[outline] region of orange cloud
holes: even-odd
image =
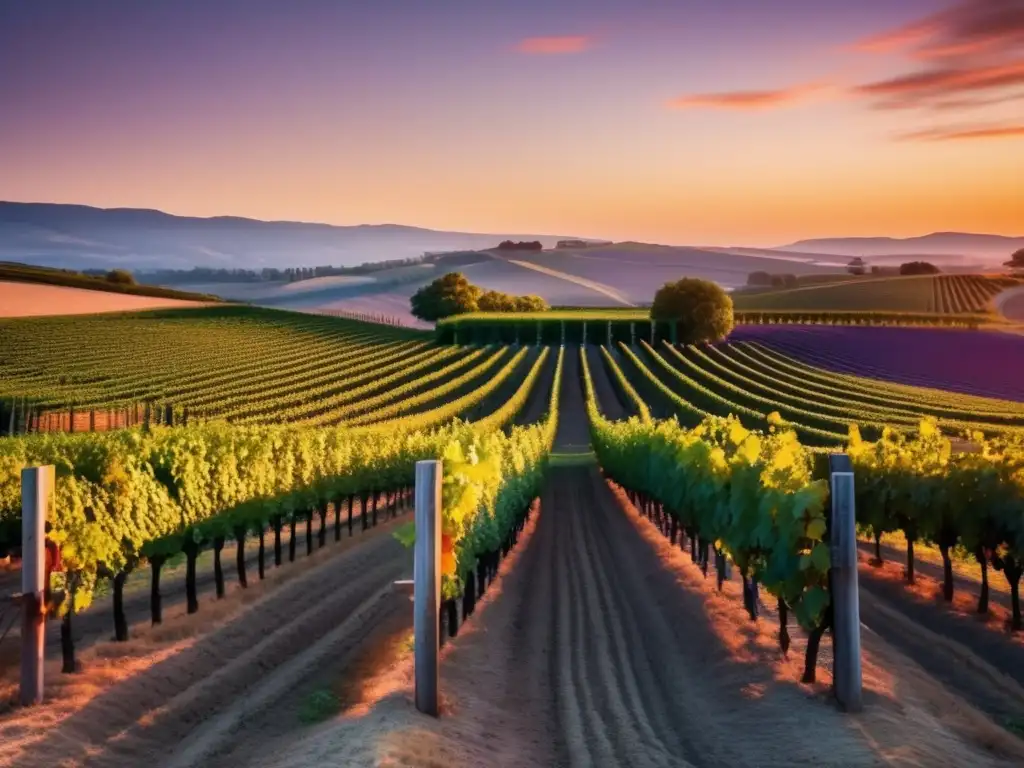
[[[857,41],[850,48],[857,51],[869,53],[884,53],[892,51],[905,49],[927,37],[935,31],[935,22],[930,18],[921,21],[915,22],[893,30],[889,30]]]
[[[587,36],[549,36],[547,37],[532,37],[521,40],[514,48],[520,53],[536,55],[555,55],[580,53],[591,47],[593,40]]]
[[[668,107],[674,109],[709,108],[746,110],[767,109],[781,106],[802,100],[812,93],[822,88],[822,84],[805,84],[782,89],[739,91],[696,94],[679,97],[668,102]]]
[[[1009,126],[996,126],[953,129],[946,128],[928,129],[905,134],[898,137],[902,141],[950,141],[1007,138],[1024,138],[1024,125],[1011,125]]]
[[[969,67],[954,67],[932,68],[889,79],[857,86],[852,91],[858,95],[882,99],[876,105],[883,108],[896,108],[925,106],[936,100],[941,100],[952,95],[968,94],[1024,85],[1024,58],[1002,63]]]

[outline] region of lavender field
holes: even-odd
[[[807,363],[834,371],[982,396],[994,397],[1024,402],[1024,336],[993,332],[962,330],[874,327],[808,326],[740,326],[730,335],[730,340],[759,342]]]

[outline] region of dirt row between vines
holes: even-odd
[[[517,547],[471,619],[442,652],[442,718],[420,716],[412,705],[412,665],[409,651],[395,655],[385,671],[363,688],[361,700],[328,723],[260,745],[259,767],[286,768],[341,761],[350,766],[404,765],[449,768],[464,766],[708,766],[1013,765],[1024,761],[1024,744],[943,687],[911,660],[870,631],[864,632],[866,712],[852,717],[838,712],[829,696],[829,673],[823,669],[815,686],[798,683],[803,660],[795,653],[784,659],[777,648],[777,625],[768,611],[756,624],[748,619],[733,581],[720,593],[680,549],[667,540],[590,466],[566,466],[556,459],[540,504]],[[586,423],[575,348],[567,349],[556,452],[573,452],[585,439]]]
[[[799,684],[800,655],[780,656],[771,619],[750,622],[732,582],[720,594],[681,550],[666,539],[591,467],[555,467],[540,504],[521,541],[471,619],[442,652],[442,717],[437,720],[417,714],[412,703],[412,665],[408,649],[395,654],[347,711],[318,726],[274,735],[245,748],[246,762],[265,768],[296,768],[315,764],[437,766],[733,766],[1014,765],[1024,761],[1024,744],[937,683],[913,661],[870,631],[864,632],[866,712],[855,716],[840,714],[829,696],[827,671],[814,686]]]
[[[101,582],[100,589],[89,608],[73,617],[72,634],[77,652],[87,650],[97,644],[114,639],[113,598],[108,582]],[[129,574],[124,593],[124,611],[132,636],[149,626],[151,617],[150,596],[151,572],[147,565]],[[164,623],[172,625],[186,617],[185,562],[183,554],[171,564],[165,565],[161,574],[161,603]],[[218,604],[215,595],[212,550],[206,549],[198,557],[196,582],[200,605],[200,616]],[[354,503],[353,528],[350,536],[347,525],[347,507],[343,509],[341,539],[334,541],[334,513],[332,504],[329,514],[325,549],[333,551],[335,547],[346,547],[358,542],[363,533],[360,501]],[[11,674],[19,663],[20,645],[20,624],[14,622],[6,636],[0,642],[0,680]],[[221,554],[226,594],[230,595],[238,588],[236,556],[237,548],[234,539],[226,541]],[[60,622],[55,618],[47,622],[45,655],[51,660],[60,658]],[[250,535],[246,541],[246,563],[247,579],[250,584],[258,581],[257,565],[258,561],[257,537]],[[12,568],[0,583],[0,599],[20,590],[20,568]],[[302,562],[306,557],[305,523],[300,521],[296,534],[296,562]],[[296,565],[288,560],[290,530],[287,524],[282,531],[283,569],[288,570]],[[265,567],[267,573],[273,573],[273,532],[267,535]],[[320,551],[316,540],[319,521],[314,517],[314,554]],[[385,522],[387,515],[382,500],[377,519]]]
[[[267,580],[233,592],[223,600],[204,604],[199,614],[178,617],[158,627],[134,627],[134,638],[126,643],[100,643],[81,654],[82,673],[61,676],[58,662],[47,662],[46,704],[29,709],[7,707],[0,715],[0,766],[78,766],[201,765],[259,710],[274,707],[296,686],[318,675],[318,666],[326,657],[342,667],[372,642],[376,632],[393,628],[397,622],[412,626],[408,603],[390,592],[390,582],[411,574],[411,554],[391,535],[403,517],[363,533],[354,546],[320,550],[303,561],[269,572]],[[16,684],[7,680],[0,694],[5,702],[16,697]]]

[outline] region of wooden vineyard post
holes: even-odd
[[[609,320],[607,326],[607,345],[611,350],[612,344],[612,322],[613,321]]]
[[[652,318],[651,323],[650,345],[653,347],[655,346],[655,339],[656,323]]]
[[[23,615],[21,657],[20,700],[23,706],[41,704],[43,696],[43,678],[45,623],[44,596],[46,592],[45,575],[45,525],[53,500],[55,471],[52,465],[24,468],[21,475],[22,507],[22,599]]]
[[[635,322],[630,322],[630,337],[631,341],[630,342],[631,346],[635,347],[636,343]]]
[[[846,712],[859,712],[862,708],[862,679],[856,532],[855,525],[854,476],[850,459],[846,454],[833,454],[829,457],[831,498],[830,540],[831,570],[830,577],[834,616],[834,676],[835,694],[840,705]]]
[[[537,339],[536,344],[538,347],[541,346],[542,338],[542,323],[539,319],[537,322]]]
[[[415,706],[421,712],[436,717],[438,713],[438,671],[441,568],[441,508],[442,466],[439,460],[426,460],[415,463],[415,527],[416,531],[414,551],[414,618]]]
[[[587,324],[584,319],[582,326],[582,341],[583,345],[587,345]]]
[[[564,319],[560,321],[561,331],[561,346],[565,347],[566,337],[566,327]]]

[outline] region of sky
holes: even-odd
[[[676,244],[772,246],[811,236],[910,235],[952,230],[1024,235],[1024,0],[401,0],[146,0],[0,0],[0,199],[153,208],[193,216],[233,215],[342,224],[396,223],[462,231],[542,233]]]

